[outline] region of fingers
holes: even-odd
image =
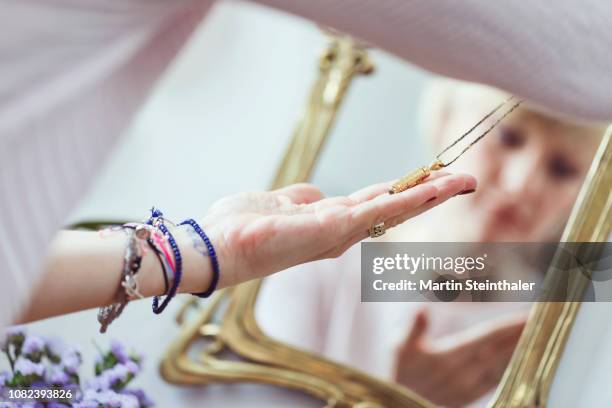
[[[348,197],[356,203],[359,203],[370,200],[380,195],[388,193],[392,183],[387,181],[366,187],[353,193]]]
[[[465,191],[475,190],[477,186],[477,181],[473,176],[466,174],[453,174],[446,176],[433,179],[430,183],[438,189],[439,192],[438,199],[447,199]]]
[[[427,313],[424,309],[417,312],[411,328],[404,343],[404,348],[411,348],[416,346],[422,342],[427,331],[429,327],[429,318]]]
[[[409,219],[419,215],[441,204],[460,193],[465,191],[474,190],[476,187],[476,181],[472,176],[456,175],[462,177],[467,177],[462,179],[464,183],[462,186],[457,180],[449,177],[433,179],[431,183],[437,187],[438,191],[436,198],[425,203],[414,210],[389,219],[386,223],[388,229],[403,223]]]
[[[503,323],[497,322],[483,325],[475,330],[470,328],[462,335],[447,338],[447,346],[440,348],[444,351],[432,352],[444,363],[431,372],[422,380],[418,378],[412,378],[412,383],[419,385],[419,392],[427,396],[437,403],[448,407],[464,406],[478,399],[494,388],[501,378],[510,359],[517,340],[523,327],[525,318],[521,317],[504,318]],[[405,358],[407,362],[410,354],[415,355],[418,348],[405,349]],[[418,328],[416,319],[413,329]],[[416,338],[422,335],[415,331]]]
[[[510,337],[506,337],[506,341],[498,343],[494,350],[492,347],[485,355],[479,355],[477,359],[472,359],[464,363],[472,365],[466,374],[457,385],[466,397],[466,404],[481,397],[496,387],[502,378],[505,372],[516,345],[516,338],[512,342],[507,341]]]
[[[479,339],[484,343],[489,343],[494,342],[500,345],[505,343],[509,343],[513,344],[517,342],[526,323],[525,318],[512,318],[512,319],[502,323],[497,324]]]
[[[471,175],[444,175],[433,178],[429,181],[401,193],[391,195],[387,194],[378,196],[373,199],[357,204],[353,209],[353,214],[355,225],[364,226],[366,230],[371,226],[384,221],[398,221],[393,217],[399,217],[402,221],[430,208],[463,191],[476,188],[476,181]],[[434,199],[422,209],[418,208],[429,201]]]
[[[449,372],[447,377],[437,383],[438,387],[430,389],[429,393],[435,393],[439,403],[447,407],[463,407],[474,402],[493,389],[499,381],[493,381],[491,378],[483,377],[482,372],[479,368],[473,368],[469,366],[463,366],[452,372]],[[474,365],[480,363],[470,363]],[[440,388],[440,384],[445,385]]]
[[[352,235],[334,248],[325,252],[320,256],[324,258],[337,256],[356,243],[369,236],[368,228],[383,221],[388,229],[445,201],[458,193],[467,189],[475,189],[476,181],[473,177],[466,175],[452,175],[440,174],[426,182],[402,193],[390,195],[386,194],[353,206],[352,210]],[[363,199],[370,193],[374,193],[376,189],[380,190],[386,183],[382,183],[378,185],[369,187],[370,191],[363,189],[358,198]],[[334,200],[335,198],[320,201],[321,204]],[[400,215],[392,216],[388,215],[397,213]],[[344,196],[335,199],[346,199]],[[346,204],[342,202],[338,204]]]
[[[438,382],[446,385],[443,390],[430,389],[431,392],[436,392],[441,401],[444,401],[444,405],[453,406],[463,406],[477,400],[495,387],[499,382],[504,373],[515,347],[522,325],[517,322],[513,322],[458,347],[446,350],[445,354],[452,356],[459,356],[460,358],[447,366],[447,376]],[[461,372],[461,376],[456,376],[457,372]]]
[[[448,175],[440,173],[426,182],[401,193],[395,194],[387,194],[388,182],[369,187],[354,194],[350,197],[337,197],[321,200],[321,192],[314,187],[306,184],[294,185],[271,192],[276,195],[287,197],[295,204],[305,204],[316,200],[312,205],[305,206],[300,212],[304,214],[315,215],[316,223],[306,222],[296,214],[292,214],[291,223],[302,228],[306,225],[311,225],[311,232],[318,233],[322,225],[326,225],[326,234],[323,238],[327,241],[333,240],[333,247],[322,248],[320,253],[313,252],[313,258],[337,256],[343,251],[364,238],[368,237],[368,230],[371,226],[400,217],[402,221],[428,209],[427,202],[433,200],[438,204],[452,196],[462,191],[475,188],[476,182],[473,177],[466,175]],[[359,203],[354,204],[359,200],[366,200]],[[374,198],[367,200],[368,196]]]
[[[454,341],[450,342],[445,348],[447,350],[462,356],[466,363],[470,361],[479,366],[505,366],[517,343],[524,327],[525,321],[520,319],[513,318],[501,324],[495,323],[484,323],[475,328],[469,329],[462,334],[457,335]]]
[[[372,199],[383,194],[387,194],[395,181],[388,181],[365,187],[350,195],[349,198],[358,204]],[[443,177],[448,175],[450,173],[439,171],[430,175],[423,184],[426,184],[438,178]]]
[[[425,336],[429,328],[430,323],[429,316],[426,309],[421,309],[415,314],[412,324],[406,334],[404,341],[399,344],[397,350],[395,358],[394,376],[396,380],[416,390],[427,388],[433,378],[421,375],[422,370],[438,371],[439,366],[429,351],[425,341]]]
[[[413,209],[436,197],[437,193],[437,187],[430,185],[420,185],[399,194],[388,195],[390,194],[380,195],[373,199],[358,204],[352,208],[355,225],[360,227],[361,229],[366,228]]]
[[[271,191],[272,194],[279,196],[284,196],[289,197],[294,204],[309,204],[321,200],[324,196],[318,188],[313,185],[306,183],[297,183],[299,184],[294,184],[275,190]]]

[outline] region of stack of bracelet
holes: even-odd
[[[104,333],[109,325],[121,314],[128,302],[130,294],[138,294],[138,283],[136,279],[136,275],[139,271],[143,255],[140,245],[137,242],[138,238],[135,230],[128,231],[128,242],[124,256],[124,263],[120,283],[120,287],[115,297],[115,303],[100,308],[98,314],[98,320],[101,325],[100,332]]]
[[[162,267],[165,288],[163,301],[160,302],[160,296],[154,296],[152,308],[155,314],[162,313],[176,294],[182,278],[182,258],[180,250],[171,232],[165,224],[166,220],[158,209],[152,208],[151,217],[144,223],[130,223],[117,227],[127,232],[128,236],[128,242],[124,256],[124,264],[121,278],[113,304],[100,308],[98,315],[98,320],[101,325],[100,332],[104,333],[108,327],[122,312],[131,298],[143,298],[138,289],[138,281],[137,277],[147,246],[155,253]],[[207,250],[202,252],[200,242],[194,242],[194,246],[204,255],[210,257],[213,273],[210,285],[206,291],[194,295],[201,297],[209,297],[215,290],[219,282],[220,272],[218,260],[213,246],[209,239],[197,222],[190,218],[178,225],[191,226],[192,232]]]

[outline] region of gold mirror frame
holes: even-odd
[[[171,343],[162,360],[160,370],[162,377],[170,383],[195,385],[217,382],[259,382],[303,391],[325,401],[328,407],[389,407],[428,408],[436,406],[401,385],[380,380],[358,370],[329,360],[317,354],[288,345],[266,336],[257,323],[254,312],[261,281],[257,280],[218,293],[200,310],[195,299],[186,303],[176,319],[182,326],[179,336]],[[577,278],[570,282],[570,302],[537,303],[533,308],[523,334],[491,404],[492,407],[544,407],[556,369],[579,308],[586,286],[584,280]],[[307,181],[348,87],[355,75],[371,73],[374,67],[365,50],[348,37],[330,37],[330,46],[321,58],[320,75],[312,89],[307,109],[294,134],[272,186],[276,188],[292,183]],[[609,130],[601,144],[566,227],[562,241],[574,242],[599,242],[607,239],[611,229],[612,144]],[[195,343],[203,339],[206,343],[195,357],[192,351]],[[239,361],[223,359],[222,352],[230,352],[240,357]],[[192,307],[196,308],[197,317],[186,320],[186,314]]]

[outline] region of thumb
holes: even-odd
[[[425,334],[429,327],[430,321],[427,311],[423,309],[420,309],[415,316],[414,321],[405,341],[405,347],[413,347],[419,345],[423,340]]]

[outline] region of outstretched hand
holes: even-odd
[[[244,193],[222,199],[213,205],[201,223],[211,239],[217,251],[222,270],[220,286],[224,287],[265,276],[292,266],[310,261],[338,256],[354,244],[367,237],[369,228],[383,222],[388,229],[435,206],[460,193],[476,189],[476,180],[468,175],[453,175],[442,173],[431,177],[424,183],[401,193],[392,195],[387,194],[391,182],[373,185],[347,196],[324,198],[320,190],[309,184],[297,184],[269,192]]]
[[[522,316],[508,319],[484,326],[471,328],[457,335],[451,336],[432,342],[425,340],[429,324],[429,316],[422,309],[416,316],[412,327],[406,339],[398,351],[396,362],[395,381],[415,391],[438,405],[449,407],[462,407],[476,400],[492,390],[499,382],[508,364],[525,324],[526,317]]]
[[[432,207],[463,191],[474,189],[476,182],[470,175],[439,175],[412,189],[396,195],[387,195],[390,182],[369,187],[346,197],[324,198],[319,190],[308,184],[298,184],[274,191],[238,194],[218,201],[200,222],[215,247],[221,270],[219,287],[226,287],[264,276],[304,262],[337,256],[368,235],[368,228],[383,221],[391,227]],[[61,231],[49,249],[44,276],[20,321],[30,321],[108,304],[116,300],[118,274],[125,249],[125,234],[120,230],[104,236],[90,231]],[[205,276],[212,277],[212,263],[202,259],[201,248],[195,249],[194,242],[201,243],[201,238],[196,240],[183,229],[175,228],[174,236],[182,250],[183,273],[179,292],[199,293],[209,288],[210,282]],[[143,257],[139,274],[139,292],[144,296],[151,296],[165,293],[163,275],[157,258],[149,251],[151,255]]]

